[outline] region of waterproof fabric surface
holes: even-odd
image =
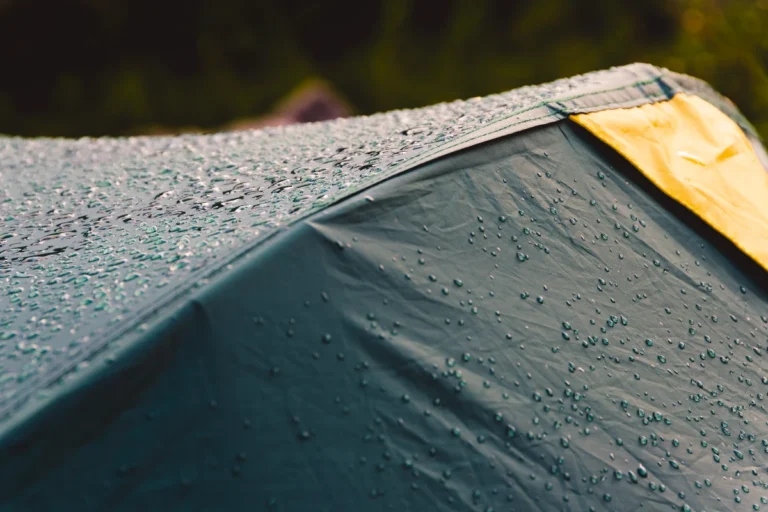
[[[0,341],[3,361],[0,378],[0,419],[23,421],[16,412],[21,407],[41,409],[35,397],[99,352],[121,343],[145,322],[161,321],[169,304],[184,300],[193,286],[294,223],[376,183],[444,155],[576,113],[641,104],[667,99],[677,92],[691,90],[723,109],[749,131],[749,126],[728,102],[701,82],[641,63],[478,99],[327,123],[243,133],[177,137],[63,140],[0,138],[0,298]]]
[[[767,507],[765,414],[766,286],[764,271],[714,231],[645,181],[641,173],[583,129],[562,119],[571,113],[669,99],[686,81],[639,65],[520,93],[530,105],[507,117],[504,97],[311,127],[207,137],[89,141],[3,141],[4,219],[2,258],[6,291],[2,322],[3,428],[0,438],[0,510],[483,510],[756,510]],[[723,100],[696,83],[708,100],[740,119]],[[525,116],[543,107],[548,116]]]
[[[210,285],[153,335],[154,343],[119,359],[76,401],[58,403],[54,416],[2,454],[2,496],[13,510],[531,510],[748,510],[764,501],[768,436],[765,407],[766,296],[756,267],[642,181],[639,173],[578,127],[560,123],[480,146],[389,181],[300,226],[249,256],[247,262]]]
[[[744,132],[728,117],[708,102],[695,96],[680,93],[669,100],[627,109],[613,109],[573,116],[573,120],[585,127],[627,159],[662,192],[684,206],[733,243],[768,271],[768,175],[764,166]]]

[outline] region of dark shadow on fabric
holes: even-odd
[[[190,309],[179,315],[164,335],[154,337],[153,343],[129,357],[89,378],[80,388],[57,399],[40,414],[6,437],[0,448],[0,458],[6,462],[0,475],[2,501],[6,502],[29,487],[29,482],[42,480],[48,473],[60,469],[60,465],[67,462],[72,454],[101,436],[107,426],[118,421],[121,414],[136,407],[142,400],[143,393],[150,388],[159,375],[164,375],[174,360],[184,339],[190,339],[189,333],[196,330],[196,315]],[[47,463],[38,464],[42,459]]]

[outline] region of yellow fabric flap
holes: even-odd
[[[768,175],[755,154],[749,141],[737,124],[710,103],[696,96],[680,93],[670,100],[626,109],[614,109],[572,116],[573,120],[591,132],[626,158],[661,191],[687,208],[728,239],[768,271]]]

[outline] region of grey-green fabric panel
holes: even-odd
[[[650,187],[632,167],[579,128],[564,121],[490,142],[419,167],[329,208],[246,255],[129,346],[134,350],[110,360],[110,352],[98,354],[66,394],[4,437],[0,453],[2,510],[146,510],[415,511],[686,510],[750,510],[765,494],[766,428],[765,394],[766,304],[765,273],[706,227]]]
[[[261,245],[332,205],[415,167],[491,140],[562,119],[573,113],[662,101],[676,92],[691,90],[718,105],[738,120],[738,112],[707,86],[646,64],[635,64],[481,98],[333,122],[241,133],[81,140],[0,138],[0,172],[3,184],[0,194],[0,355],[5,363],[0,371],[0,415],[3,431],[21,421],[16,411],[44,406],[39,394],[61,391],[62,378],[75,379],[97,352],[122,350],[140,326],[160,320],[188,300],[196,287]]]

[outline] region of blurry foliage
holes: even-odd
[[[0,46],[3,50],[0,86],[0,132],[25,135],[91,135],[137,133],[156,125],[210,128],[235,119],[263,114],[293,88],[309,78],[321,78],[333,84],[360,113],[426,105],[447,100],[483,95],[634,61],[649,62],[703,78],[736,103],[766,137],[768,132],[768,0],[469,0],[329,0],[321,1],[279,0],[49,0],[0,0]]]

